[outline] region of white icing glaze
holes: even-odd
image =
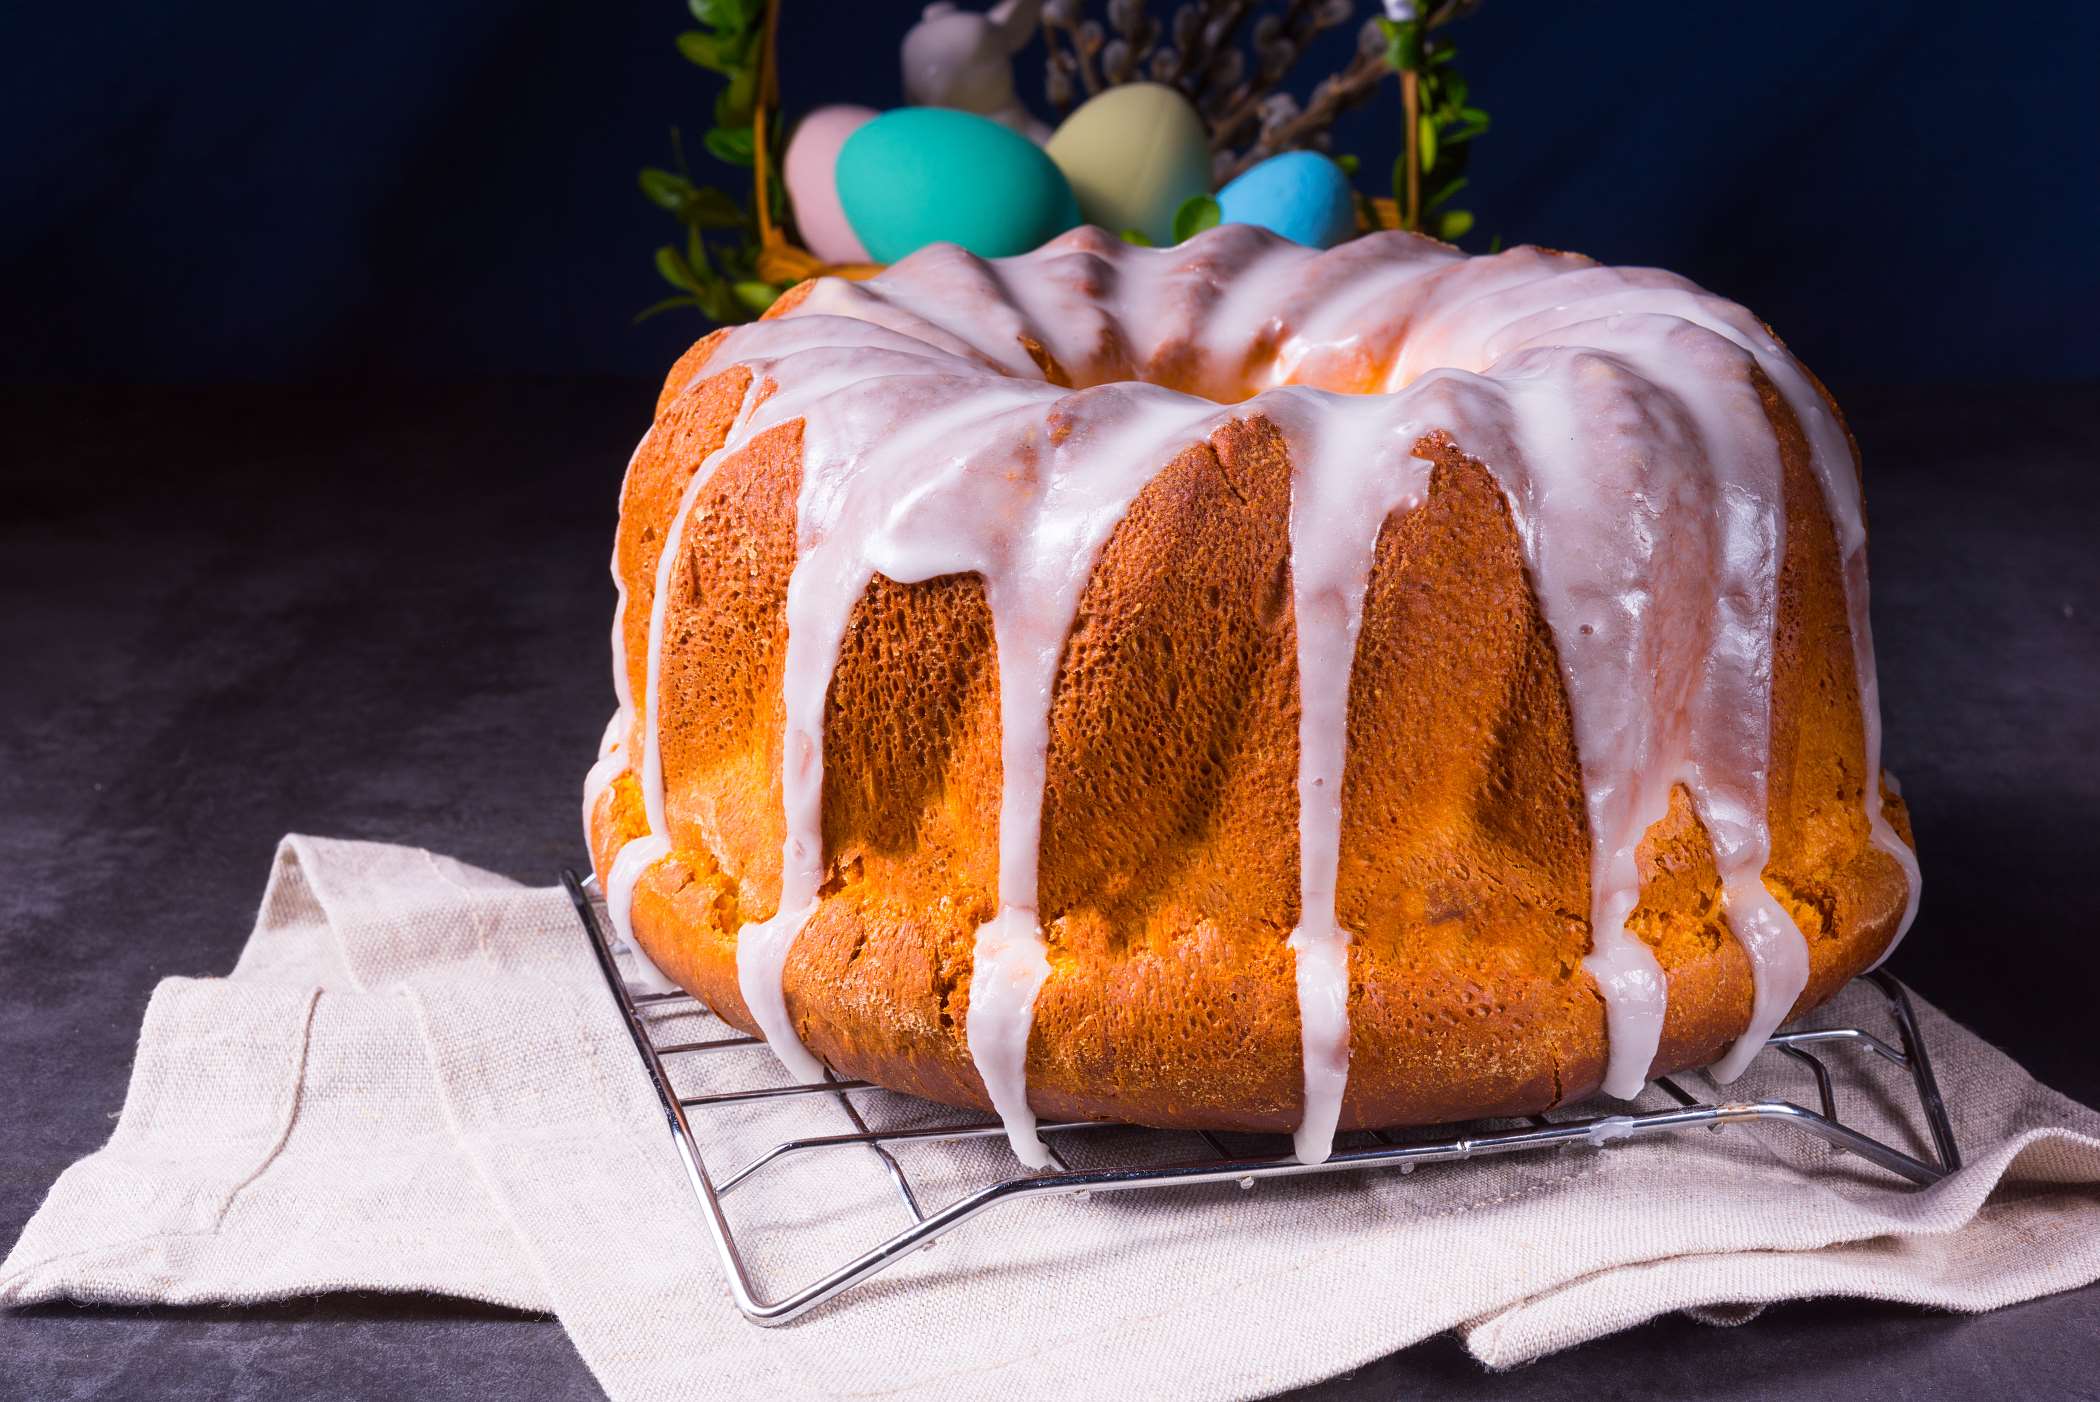
[[[1411,456],[1423,425],[1392,417],[1379,397],[1340,398],[1286,387],[1261,396],[1263,410],[1291,443],[1293,471],[1290,535],[1300,701],[1299,753],[1301,919],[1287,941],[1294,954],[1306,1091],[1306,1111],[1295,1136],[1296,1154],[1306,1163],[1322,1162],[1330,1153],[1345,1090],[1349,1058],[1347,1003],[1349,933],[1337,923],[1336,903],[1350,678],[1377,539],[1388,514],[1416,504],[1427,493],[1428,464]]]
[[[1046,1168],[1052,1160],[1036,1132],[1036,1118],[1026,1099],[1026,1053],[1035,1000],[1051,969],[1035,912],[1005,905],[995,917],[978,928],[974,941],[966,1035],[970,1051],[1017,1157],[1032,1168]]]
[[[1716,1073],[1737,1071],[1790,1009],[1808,973],[1803,937],[1764,886],[1772,641],[1783,530],[1780,455],[1753,376],[1768,378],[1800,420],[1843,554],[1871,773],[1879,772],[1879,714],[1865,614],[1864,541],[1857,480],[1841,427],[1807,376],[1749,313],[1664,272],[1613,269],[1529,248],[1476,259],[1407,235],[1374,235],[1322,254],[1231,225],[1170,250],[1139,249],[1078,229],[1021,258],[986,262],[938,245],[861,284],[824,280],[785,315],[732,331],[702,373],[746,365],[753,385],[723,447],[694,473],[658,560],[640,744],[649,834],[616,858],[608,896],[669,849],[659,734],[664,617],[688,513],[715,464],[773,426],[803,422],[797,560],[788,590],[782,892],[776,915],[739,932],[739,987],[767,1039],[798,1076],[819,1074],[787,1014],[780,981],[794,938],[822,901],[823,722],[831,679],[851,612],[877,574],[905,583],[968,572],[982,577],[996,637],[1002,728],[998,908],[976,935],[966,1036],[981,1077],[1023,1160],[1046,1161],[1026,1095],[1026,1052],[1036,999],[1052,972],[1036,897],[1050,706],[1068,633],[1099,554],[1132,502],[1162,468],[1230,420],[1260,416],[1284,436],[1292,465],[1291,566],[1299,680],[1300,923],[1290,936],[1301,1012],[1306,1104],[1296,1149],[1309,1162],[1328,1155],[1348,1078],[1348,938],[1335,913],[1350,674],[1379,529],[1425,495],[1429,468],[1412,454],[1422,435],[1441,430],[1490,469],[1506,495],[1539,603],[1554,635],[1573,721],[1592,844],[1591,971],[1606,1003],[1611,1094],[1638,1093],[1661,1037],[1667,990],[1652,951],[1625,925],[1639,897],[1636,847],[1682,783],[1712,836],[1727,918],[1753,965],[1754,1016]],[[1869,786],[1874,836],[1917,881]]]
[[[624,634],[627,594],[616,547],[609,568],[616,590],[616,605],[610,634],[617,708],[601,737],[598,758],[586,773],[582,797],[582,824],[587,845],[599,800],[617,777],[630,767],[626,744],[634,716]],[[677,988],[646,953],[633,933],[631,914],[634,886],[642,872],[669,851],[669,841],[652,837],[624,845],[608,869],[604,886],[608,915],[618,936],[633,956],[639,989],[645,992],[670,992]],[[625,482],[654,430],[650,429],[640,438],[623,475],[622,499],[625,495]]]
[[[601,738],[597,759],[587,772],[583,786],[582,803],[583,829],[588,846],[594,814],[600,798],[618,776],[630,767],[624,747],[634,719],[625,635],[627,592],[616,546],[608,566],[616,591],[616,603],[610,633],[614,685],[617,707]],[[622,497],[624,501],[626,481],[653,433],[653,427],[640,438],[623,474]]]
[[[592,827],[592,821],[600,799],[616,778],[628,768],[628,759],[619,742],[619,731],[624,728],[626,716],[616,711],[608,725],[605,739],[601,743],[599,756],[586,773],[582,796],[582,825],[587,839]]]
[[[634,890],[641,873],[671,852],[670,838],[656,834],[650,834],[623,845],[608,871],[605,889],[608,914],[617,934],[634,958],[639,986],[643,992],[670,992],[678,987],[651,959],[634,935],[631,914]]]
[[[1592,1147],[1601,1148],[1610,1143],[1632,1137],[1636,1133],[1635,1122],[1630,1116],[1613,1115],[1600,1118],[1588,1127],[1584,1135],[1585,1141]]]

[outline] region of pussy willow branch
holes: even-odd
[[[1235,158],[1219,178],[1228,179],[1270,155],[1310,144],[1318,135],[1328,130],[1341,112],[1367,99],[1390,72],[1381,55],[1359,53],[1342,73],[1321,83],[1303,112],[1262,133],[1246,151]],[[1257,116],[1264,93],[1255,93],[1246,98],[1218,122],[1212,138],[1213,150],[1227,149],[1245,126]]]

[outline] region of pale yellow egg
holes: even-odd
[[[1183,201],[1210,189],[1210,154],[1205,123],[1177,90],[1157,83],[1133,83],[1109,88],[1079,107],[1056,131],[1044,149],[1071,183],[1084,219],[1117,234],[1133,228],[1158,245],[1173,243],[1173,217]]]

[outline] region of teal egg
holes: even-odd
[[[1031,141],[1002,125],[971,113],[942,108],[904,108],[882,113],[853,132],[839,152],[834,170],[839,200],[852,229],[876,261],[893,262],[932,242],[953,242],[980,256],[995,257],[1024,253],[1080,222],[1080,213],[1069,182],[1047,155]]]
[[[1357,225],[1347,174],[1333,161],[1314,152],[1294,151],[1271,157],[1238,176],[1219,192],[1220,222],[1258,225],[1304,246],[1330,248],[1352,236]]]

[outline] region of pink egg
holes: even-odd
[[[788,144],[783,166],[784,181],[803,242],[812,253],[828,263],[867,262],[871,259],[841,209],[834,173],[838,155],[848,136],[877,115],[874,109],[852,105],[831,105],[814,110],[800,122]]]

